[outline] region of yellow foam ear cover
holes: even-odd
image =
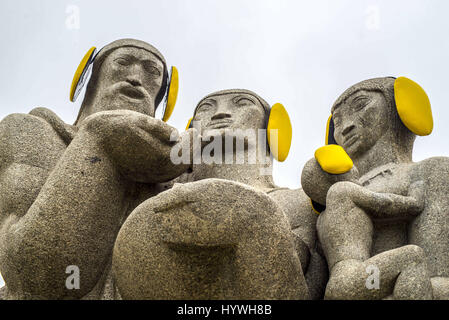
[[[188,130],[190,127],[191,122],[193,119],[193,117],[191,117],[188,121],[187,125],[185,130]]]
[[[84,84],[84,78],[85,76],[90,63],[96,50],[96,47],[91,47],[88,51],[84,56],[76,70],[73,78],[72,81],[69,98],[73,103],[76,98],[75,93],[79,90],[78,88]]]
[[[332,144],[321,147],[315,151],[315,158],[318,162],[322,169],[326,172],[332,174],[342,174],[350,171],[353,166],[353,162],[349,156],[341,146]]]
[[[161,119],[165,122],[168,121],[168,120],[173,112],[176,103],[178,92],[179,86],[179,82],[178,71],[176,67],[172,66],[171,69],[170,81],[167,93],[166,104],[164,112],[163,119]]]
[[[413,81],[405,77],[400,77],[395,80],[394,87],[394,93],[397,111],[401,120],[408,129],[414,133],[421,136],[429,135],[433,129],[433,120],[430,102],[426,93],[420,85]]]
[[[267,137],[269,146],[274,158],[280,162],[284,162],[287,157],[290,149],[292,137],[292,128],[289,116],[286,110],[282,104],[276,103],[271,109],[267,126]],[[271,130],[278,130],[277,140],[275,141],[271,139]]]

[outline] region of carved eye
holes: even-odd
[[[197,109],[196,113],[204,112],[209,111],[212,106],[210,103],[206,102],[207,103],[202,103]]]
[[[359,97],[355,99],[354,100],[353,102],[355,111],[359,111],[366,107],[370,101],[371,100],[367,97]]]
[[[153,76],[159,76],[161,75],[161,71],[156,67],[153,64],[144,62],[144,67],[147,73]]]
[[[244,106],[253,105],[254,103],[253,101],[247,98],[240,98],[235,102],[240,106]]]
[[[118,59],[113,60],[117,63],[123,66],[128,66],[130,63],[127,59],[123,58],[116,58]]]
[[[148,72],[152,75],[156,76],[160,76],[161,74],[159,70],[155,67],[150,67],[149,69],[148,67]]]

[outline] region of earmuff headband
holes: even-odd
[[[77,98],[82,89],[86,82],[86,80],[90,74],[92,70],[92,63],[95,57],[96,47],[91,47],[88,51],[84,56],[76,70],[71,85],[69,98],[71,102],[74,102]]]

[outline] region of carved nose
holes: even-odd
[[[222,119],[230,118],[232,116],[228,113],[222,112],[218,113],[217,113],[212,116],[211,120],[215,120]]]
[[[129,77],[125,80],[129,83],[134,86],[141,86],[142,84],[140,80],[135,77]]]
[[[351,125],[347,126],[342,132],[342,135],[345,136],[350,133],[354,128],[355,130],[355,125]]]
[[[231,118],[231,114],[223,110],[217,110],[217,111],[211,118],[211,120],[215,120],[222,119]]]

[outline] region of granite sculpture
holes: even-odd
[[[132,212],[120,230],[114,249],[113,273],[123,299],[316,299],[322,296],[327,274],[325,261],[316,251],[316,215],[311,208],[309,200],[302,190],[292,190],[277,187],[273,182],[271,172],[261,174],[271,163],[267,149],[245,137],[240,136],[245,142],[240,150],[235,142],[226,152],[224,143],[228,136],[237,141],[240,135],[235,130],[265,130],[269,106],[259,95],[247,90],[236,89],[216,92],[205,97],[197,105],[193,122],[198,121],[198,130],[202,137],[210,135],[222,141],[223,153],[215,162],[193,164],[191,172],[183,177],[185,183],[175,183],[173,188],[145,201]],[[238,153],[243,153],[245,159],[249,159],[248,153],[257,153],[256,163],[237,163]],[[232,161],[225,163],[227,154]],[[269,163],[263,162],[268,157]]]
[[[1,197],[0,270],[6,282],[1,294],[3,299],[67,299],[202,298],[295,299],[318,298],[322,296],[327,273],[324,259],[316,250],[315,216],[303,191],[282,189],[275,186],[270,173],[261,175],[260,168],[268,169],[271,163],[244,165],[225,164],[217,165],[173,163],[170,151],[199,136],[195,127],[181,133],[161,120],[154,118],[154,114],[165,93],[167,77],[166,62],[158,50],[143,41],[123,39],[104,46],[93,61],[92,73],[79,114],[73,126],[65,123],[47,108],[35,108],[28,114],[11,114],[0,122],[0,143],[2,172],[0,178]],[[208,99],[216,99],[220,106],[218,111],[211,113],[196,110],[196,118],[206,120],[210,117],[221,124],[210,124],[218,130],[224,122],[235,128],[264,128],[267,105],[259,96],[247,90],[232,90],[213,94]],[[79,283],[75,288],[67,286],[68,271],[78,268]],[[244,154],[255,148],[245,140]],[[208,128],[203,121],[200,130],[204,136]],[[230,99],[239,98],[239,111]],[[266,158],[267,149],[255,149]],[[187,146],[193,156],[193,144]],[[232,157],[237,157],[238,152],[231,150]],[[204,99],[198,107],[205,109]]]
[[[323,171],[315,158],[307,162],[302,172],[302,185],[305,191],[314,201],[326,207],[317,220],[318,234],[329,266],[330,276],[325,295],[325,299],[449,299],[449,199],[447,195],[449,191],[449,159],[444,157],[433,157],[416,163],[412,161],[412,151],[416,134],[406,127],[398,114],[394,78],[376,78],[358,83],[343,93],[332,107],[332,116],[334,123],[334,139],[347,153],[353,161],[355,167],[343,174],[330,174]],[[378,282],[377,286],[370,285],[368,279],[374,272]]]
[[[1,299],[449,299],[449,205],[449,158],[437,157],[415,163],[411,159],[416,132],[408,127],[399,115],[394,78],[380,78],[364,81],[346,90],[332,108],[333,138],[352,159],[354,166],[342,173],[327,173],[314,157],[305,164],[301,178],[302,189],[293,190],[276,186],[272,177],[273,151],[266,135],[259,139],[258,132],[266,132],[270,105],[256,93],[242,89],[223,90],[206,95],[196,106],[192,123],[182,132],[153,116],[169,88],[167,65],[161,53],[147,42],[131,39],[113,41],[92,57],[92,72],[78,116],[73,125],[66,124],[50,109],[36,107],[28,114],[12,114],[0,121],[0,271],[7,285],[0,290]],[[76,269],[79,277],[77,285],[68,287],[69,273]],[[323,206],[319,216],[313,209],[313,203]],[[173,161],[184,152],[188,161]]]
[[[131,39],[123,39],[111,43],[103,48],[95,58],[92,73],[78,117],[74,125],[67,125],[51,111],[44,108],[33,109],[29,114],[13,114],[6,117],[0,123],[1,174],[0,179],[1,197],[0,267],[7,286],[4,296],[8,299],[47,299],[114,298],[115,294],[109,273],[113,245],[121,225],[131,211],[141,201],[163,190],[161,182],[168,181],[185,172],[189,166],[184,164],[174,165],[170,160],[170,148],[180,141],[170,141],[169,137],[175,129],[164,122],[154,118],[154,112],[164,96],[167,69],[165,59],[157,49],[145,42]],[[66,285],[68,266],[75,266],[79,269],[80,281],[79,289],[69,290]]]

